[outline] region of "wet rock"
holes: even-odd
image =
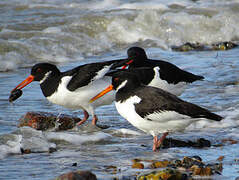
[[[77,163],[73,163],[72,166],[75,167],[77,166]]]
[[[179,46],[174,46],[170,47],[173,49],[171,50],[185,52],[187,51],[198,50],[204,50],[204,48],[201,44],[197,43],[192,43],[188,42],[184,44]]]
[[[237,47],[238,45],[230,41],[225,41],[227,42],[221,42],[209,45],[197,43],[193,43],[187,42],[186,43],[179,46],[171,46],[172,50],[177,51],[183,52],[192,51],[201,51],[218,50],[227,50]]]
[[[195,165],[200,167],[204,166],[204,163],[199,160],[198,160],[194,158],[188,157],[187,156],[183,158],[182,163],[182,167],[189,168]]]
[[[160,180],[158,179],[167,180],[186,180],[188,176],[187,175],[186,173],[181,173],[180,171],[172,169],[165,169],[163,170],[155,171],[145,174],[138,176],[137,180],[151,180],[155,179]]]
[[[143,164],[139,162],[135,162],[134,165],[133,163],[131,167],[137,169],[144,169],[144,164]]]
[[[178,140],[170,138],[166,138],[163,142],[162,148],[180,147],[192,147],[199,148],[210,147],[211,145],[210,141],[203,138],[201,138],[197,139],[195,142],[189,140],[189,141]]]
[[[140,162],[141,164],[151,162],[151,164],[145,168],[143,169],[151,168],[155,168],[153,169],[160,168],[165,168],[162,170],[150,172],[142,175],[139,175],[137,179],[178,179],[192,179],[194,175],[195,176],[210,176],[216,174],[220,175],[222,171],[223,168],[221,163],[205,164],[199,156],[194,156],[190,157],[186,156],[181,160],[178,159],[174,160],[155,161],[149,160],[141,160],[137,159],[133,162],[138,163]]]
[[[49,148],[49,153],[52,153],[57,151],[57,149],[52,147]]]
[[[214,44],[212,44],[212,49],[215,50],[227,50],[237,47],[238,45],[234,43],[229,41],[230,42],[222,42]]]
[[[160,161],[154,162],[149,166],[152,168],[162,168],[167,167],[170,163],[170,162],[166,160],[164,161]]]
[[[209,176],[213,175],[213,172],[211,167],[200,167],[196,165],[193,165],[191,168],[193,175],[205,176]]]
[[[31,149],[25,149],[21,148],[21,153],[24,154],[30,154],[31,153]]]
[[[79,171],[81,170],[78,171],[70,172],[62,175],[54,179],[57,180],[94,180],[98,179],[96,177],[96,175],[89,171]]]
[[[62,114],[63,115],[58,116],[54,114],[45,112],[27,112],[24,116],[19,119],[19,127],[28,126],[29,126],[37,130],[42,130],[42,131],[51,129],[55,129],[57,131],[72,129],[76,124],[78,122],[82,119],[79,118],[70,116]]]

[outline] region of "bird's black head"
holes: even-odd
[[[137,76],[133,73],[123,71],[119,71],[115,73],[112,76],[112,84],[114,89],[117,90],[124,88],[130,88],[132,89],[137,87],[140,86],[140,82]]]
[[[134,68],[137,67],[143,67],[146,60],[147,60],[147,56],[145,50],[143,48],[139,47],[133,47],[129,48],[127,52],[128,56],[128,59],[130,63],[129,64],[129,68],[134,67]]]
[[[54,65],[49,63],[41,63],[34,65],[31,70],[31,74],[34,78],[34,81],[42,81],[48,77],[48,76],[59,75],[60,73],[59,69]]]
[[[122,69],[125,69],[126,67],[131,68],[140,67],[144,67],[145,61],[147,60],[147,56],[143,48],[137,47],[132,47],[127,50],[128,58],[124,60],[122,60],[118,62],[114,63],[115,64],[111,66],[111,70],[112,69],[118,68],[122,66]]]
[[[130,93],[136,88],[140,86],[140,82],[135,74],[128,72],[123,71],[119,71],[112,74],[112,84],[102,91],[92,98],[91,99],[89,102],[91,102],[91,103],[97,99],[103,96],[107,93],[113,90],[113,89],[116,90],[116,100],[117,102],[117,97],[121,95],[119,94],[124,94],[124,92],[126,93]]]
[[[147,57],[146,53],[144,49],[140,47],[133,47],[129,48],[127,52],[129,60],[130,59],[140,59],[138,58],[143,59],[143,58],[147,59]]]

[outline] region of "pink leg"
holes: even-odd
[[[153,143],[153,151],[156,151],[158,147],[159,149],[160,145],[161,145],[168,134],[168,132],[167,132],[163,133],[163,134],[159,140],[158,141],[158,137],[156,136],[154,136]]]
[[[85,123],[85,122],[88,118],[89,116],[88,112],[84,110],[83,114],[84,112],[84,118],[78,123],[77,124],[78,126],[84,123]]]
[[[96,124],[98,120],[97,116],[95,115],[94,114],[92,121],[92,125],[96,125]]]

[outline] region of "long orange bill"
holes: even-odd
[[[101,97],[112,90],[113,90],[113,86],[111,85],[109,86],[105,89],[99,93],[94,97],[92,99],[91,98],[89,102],[91,103],[97,99]]]
[[[18,85],[10,92],[12,92],[17,89],[21,89],[28,85],[30,83],[34,80],[34,76],[32,75],[29,76],[23,81]]]
[[[125,65],[121,68],[124,69],[130,64],[134,61],[132,60],[128,61],[126,64],[128,65]]]

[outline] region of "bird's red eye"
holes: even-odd
[[[42,69],[41,68],[37,68],[36,72],[41,73],[42,71]]]
[[[120,79],[118,78],[114,78],[114,81],[118,81]]]

